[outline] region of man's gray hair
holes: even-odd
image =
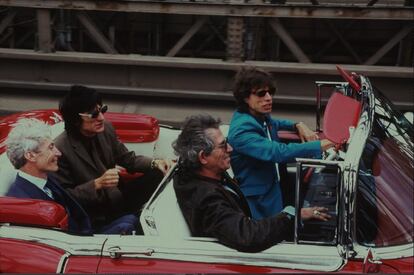
[[[221,123],[220,119],[215,119],[211,116],[206,114],[201,114],[187,117],[183,125],[182,130],[176,141],[173,142],[174,153],[178,156],[181,167],[187,170],[191,169],[192,171],[197,170],[202,166],[197,155],[203,150],[206,154],[210,154],[214,148],[214,142],[208,134],[206,130],[211,128],[218,129]]]
[[[47,139],[51,139],[51,126],[37,119],[31,118],[24,118],[18,120],[14,127],[10,132],[5,142],[7,149],[7,155],[13,165],[17,169],[19,169],[26,164],[26,159],[24,154],[29,151],[36,151],[42,142]]]

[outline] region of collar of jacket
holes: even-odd
[[[251,218],[251,212],[247,201],[245,197],[241,191],[236,180],[232,179],[228,174],[227,172],[224,172],[221,179],[219,180],[203,176],[198,174],[194,174],[194,176],[200,179],[216,184],[223,186],[223,189],[226,186],[230,188],[238,195],[239,199],[239,204],[243,211],[247,216]],[[226,192],[231,192],[227,190],[226,190]]]
[[[261,117],[257,117],[253,115],[249,112],[245,112],[240,110],[239,108],[237,111],[238,112],[241,114],[246,114],[254,118],[259,124],[260,125],[264,125],[262,124],[266,121],[267,124],[270,125],[271,118],[270,114],[265,114],[263,120]]]

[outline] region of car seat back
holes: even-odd
[[[8,223],[22,225],[36,226],[57,228],[65,230],[68,228],[68,216],[64,207],[59,204],[52,201],[48,201],[33,199],[27,199],[7,197],[0,197],[0,223]]]
[[[362,103],[338,92],[334,92],[331,96],[327,104],[324,115],[323,124],[323,129],[325,137],[334,142],[338,144],[346,142],[350,138],[350,133],[349,129],[351,126],[356,127],[360,115]]]
[[[144,208],[140,217],[140,221],[145,235],[151,235],[174,238],[187,238],[191,237],[191,233],[178,204],[176,194],[173,185],[172,177],[168,175],[166,177],[155,192],[158,196],[153,196]]]

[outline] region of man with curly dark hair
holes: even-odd
[[[108,106],[103,104],[101,95],[93,88],[78,85],[74,85],[61,101],[59,107],[65,123],[65,131],[55,139],[56,145],[63,154],[59,161],[59,169],[54,175],[66,190],[75,197],[90,215],[94,229],[98,229],[107,224],[126,214],[137,214],[143,205],[149,198],[171,165],[171,161],[162,159],[155,159],[141,155],[137,155],[131,151],[119,140],[111,123],[105,119],[104,113],[108,110]],[[143,172],[143,176],[131,182],[127,182],[119,177],[119,166],[125,168],[129,172]]]
[[[238,107],[231,120],[228,138],[233,150],[231,157],[231,166],[251,209],[253,218],[258,220],[266,217],[270,217],[280,212],[284,205],[280,183],[281,170],[279,165],[294,161],[296,157],[321,157],[321,152],[334,145],[327,139],[322,140],[302,122],[295,122],[288,120],[271,118],[273,96],[276,91],[273,77],[268,72],[252,67],[247,67],[240,70],[236,76],[234,84],[233,94]],[[280,142],[277,134],[278,130],[286,130],[297,131],[303,143],[295,143],[287,144]]]

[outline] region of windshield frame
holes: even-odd
[[[354,241],[363,246],[377,248],[412,244],[412,224],[413,216],[412,191],[413,165],[413,148],[414,144],[412,139],[413,127],[407,120],[380,91],[374,89],[374,111],[372,119],[372,126],[363,151],[359,164],[356,193],[356,204],[354,236]],[[364,225],[357,225],[364,220]]]
[[[361,248],[366,249],[371,247],[358,242],[357,237],[357,201],[360,161],[363,155],[368,140],[372,133],[374,125],[377,105],[379,101],[385,104],[388,111],[392,112],[396,123],[402,123],[411,127],[408,121],[403,114],[394,108],[392,103],[379,91],[371,86],[370,81],[365,76],[360,76],[361,86],[361,93],[356,95],[362,103],[362,109],[360,119],[350,142],[345,160],[349,165],[344,171],[344,190],[348,199],[342,203],[346,210],[344,220],[344,229],[347,234],[342,235],[347,238],[343,243],[347,243],[351,254],[358,255],[358,251],[361,252]],[[412,251],[405,249],[398,249],[404,247],[413,247],[413,243],[407,243],[391,246],[374,246],[373,248],[386,251],[390,250],[397,249],[400,256],[412,256]],[[408,129],[405,133],[408,137],[413,129]]]

